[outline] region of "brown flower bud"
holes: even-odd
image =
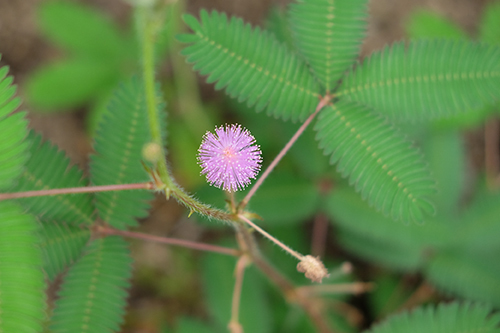
[[[297,271],[305,273],[306,278],[310,279],[311,281],[321,283],[322,279],[329,276],[328,272],[319,257],[315,257],[308,255],[303,257],[303,258],[297,265]]]

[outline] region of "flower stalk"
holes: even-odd
[[[251,198],[269,175],[280,161],[293,145],[308,126],[320,110],[329,103],[332,98],[332,95],[327,95],[321,99],[317,106],[316,110],[311,114],[287,143],[271,163],[259,178],[244,198],[240,203],[238,207],[238,212],[242,212],[250,200]]]

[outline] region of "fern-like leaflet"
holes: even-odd
[[[45,314],[45,284],[42,269],[42,257],[38,246],[37,231],[37,224],[35,218],[13,202],[0,202],[0,332],[40,332]],[[16,88],[12,84],[13,78],[7,76],[8,67],[1,67],[0,72],[0,191],[10,190],[17,181],[24,169],[24,165],[29,155],[29,140],[26,140],[27,132],[27,123],[22,112],[13,114],[20,102],[18,98],[14,98]]]
[[[353,185],[369,203],[377,207],[386,215],[391,215],[393,219],[399,219],[403,216],[405,220],[416,221],[423,221],[422,211],[428,214],[433,213],[433,206],[424,198],[433,192],[433,182],[427,171],[421,154],[400,136],[380,117],[364,106],[356,103],[340,100],[332,106],[327,108],[320,114],[315,128],[320,145],[324,150],[326,154],[331,154],[330,163],[337,163],[337,169],[344,176],[349,176],[349,183]]]
[[[491,315],[491,307],[484,305],[480,305],[469,303],[460,304],[456,302],[435,307],[431,306],[417,308],[409,313],[407,312],[396,315],[389,318],[384,322],[365,332],[368,333],[378,333],[401,332],[412,333],[416,332],[439,333],[472,332],[497,333],[500,320],[500,316],[497,314]]]
[[[43,221],[40,225],[39,231],[40,245],[44,261],[44,270],[49,280],[52,280],[60,273],[79,258],[84,247],[90,238],[90,230],[69,224],[58,222]]]
[[[13,190],[21,192],[23,191],[42,190],[60,188],[82,187],[87,185],[87,181],[83,177],[83,172],[78,168],[70,165],[69,159],[59,150],[48,142],[44,143],[40,135],[30,132],[29,139],[32,143],[30,149],[31,155],[25,166],[24,172]],[[91,195],[87,194],[76,194],[70,195],[44,196],[18,199],[19,203],[23,205],[30,213],[42,217],[46,220],[62,222],[77,225],[84,224],[89,225],[93,223],[94,208],[93,208]]]
[[[45,289],[44,276],[42,270],[42,258],[38,244],[36,219],[31,215],[25,213],[21,207],[11,202],[0,202],[0,332],[4,333],[15,332],[42,332],[42,322],[45,316]]]
[[[131,275],[131,259],[127,244],[121,237],[113,236],[94,240],[87,248],[83,257],[73,266],[65,277],[51,321],[51,331],[55,333],[64,332],[95,332],[106,333],[117,332],[122,321],[125,307],[127,294],[125,290],[129,285],[129,279]]]
[[[140,161],[142,148],[147,142],[152,141],[148,126],[147,113],[142,82],[135,77],[121,84],[110,103],[97,132],[98,136],[94,146],[96,153],[92,158],[91,165],[91,180],[94,185],[123,184],[149,181],[149,179]],[[152,193],[144,191],[136,191],[105,192],[97,193],[95,203],[101,218],[114,227],[124,229],[128,226],[137,226],[136,218],[146,216],[149,205],[148,201],[152,199]]]
[[[226,14],[200,12],[200,21],[189,15],[183,17],[194,33],[181,35],[178,39],[189,44],[182,52],[202,75],[208,75],[208,82],[216,82],[216,89],[225,88],[229,95],[242,101],[246,100],[259,111],[267,105],[270,114],[285,118],[302,119],[313,111],[319,95],[326,92],[334,97],[334,106],[321,111],[316,129],[320,145],[327,154],[333,154],[330,160],[350,181],[366,200],[379,210],[397,220],[421,221],[434,210],[428,198],[433,191],[434,184],[430,179],[430,174],[418,151],[393,131],[383,119],[427,119],[452,115],[489,104],[500,98],[500,72],[498,62],[500,48],[491,46],[460,41],[431,40],[410,42],[407,48],[402,42],[374,54],[359,66],[352,67],[361,42],[366,16],[366,0],[299,0],[290,8],[290,24],[297,51],[301,56],[295,57],[286,47],[277,45],[267,33],[244,24],[240,18],[227,19]],[[305,75],[301,58],[306,61],[321,87]]]
[[[15,98],[16,87],[12,83],[14,78],[7,76],[9,68],[5,66],[0,68],[0,188],[5,189],[11,187],[23,170],[23,166],[28,157],[28,150],[29,142],[25,140],[27,133],[27,123],[22,112],[12,114],[20,104],[19,98]]]
[[[217,82],[215,89],[225,88],[229,95],[241,101],[246,101],[249,106],[255,105],[257,112],[267,108],[269,114],[286,119],[303,120],[313,112],[318,100],[319,87],[303,61],[277,42],[274,36],[257,28],[253,30],[239,18],[228,19],[224,13],[218,13],[214,11],[210,14],[202,9],[201,14],[201,24],[193,17],[189,15],[184,16],[185,21],[193,30],[195,34],[187,34],[178,36],[179,41],[193,43],[183,50],[182,54],[186,55],[189,62],[195,62],[194,69],[199,70],[202,75],[210,74],[206,82]]]
[[[336,95],[368,105],[390,118],[402,120],[421,120],[446,117],[471,110],[476,110],[492,103],[499,98],[500,74],[500,51],[500,47],[459,40],[437,40],[412,41],[407,46],[402,41],[373,54],[359,66],[353,69],[345,78]]]
[[[367,18],[366,0],[337,1],[333,0],[315,0],[309,1],[299,0],[289,6],[291,26],[298,51],[303,55],[315,75],[328,92],[332,91],[337,85],[341,78],[358,56],[362,40],[365,33]]]

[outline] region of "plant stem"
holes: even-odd
[[[311,114],[287,143],[259,178],[244,198],[240,203],[237,210],[241,213],[248,203],[251,198],[264,181],[292,146],[307,127],[316,115],[325,105],[329,103],[331,96],[327,95],[320,101],[315,111]]]
[[[155,89],[155,77],[154,70],[155,66],[154,51],[154,43],[156,39],[157,29],[158,24],[155,20],[153,9],[146,6],[142,11],[142,21],[143,25],[142,38],[142,65],[145,94],[146,105],[148,117],[150,133],[153,142],[163,148],[162,136],[157,105],[158,105],[158,100]],[[166,163],[165,150],[162,148],[162,158],[160,158],[156,165],[161,179],[167,185],[171,182],[170,177]]]
[[[277,239],[268,233],[243,215],[238,215],[239,218],[256,230],[264,236],[280,247],[287,252],[298,259],[299,260],[303,260],[304,256],[296,251],[295,251]]]
[[[92,186],[71,188],[49,189],[30,191],[10,193],[0,193],[0,200],[14,199],[23,198],[43,196],[49,196],[69,194],[88,193],[102,192],[111,191],[118,191],[140,189],[145,189],[150,190],[154,188],[154,186],[150,181],[145,183],[122,184],[112,185]]]
[[[323,315],[322,311],[321,300],[310,297],[303,293],[298,292],[294,285],[283,276],[264,260],[259,256],[252,258],[253,263],[279,288],[288,302],[298,304],[307,314],[317,329],[317,332],[324,333],[332,333],[334,332],[328,325]]]
[[[154,15],[153,8],[142,8],[143,21],[142,40],[142,67],[147,110],[150,130],[153,142],[163,147],[160,123],[159,119],[158,100],[155,90],[154,59],[154,42],[156,38],[157,27],[161,25],[157,22],[159,16]],[[158,161],[156,166],[159,177],[164,186],[165,193],[167,198],[172,194],[178,201],[187,206],[190,210],[208,216],[221,220],[230,222],[235,220],[234,216],[223,211],[213,208],[194,199],[177,185],[170,173],[167,166],[165,150],[162,148],[162,156]]]
[[[241,296],[244,274],[245,269],[249,262],[249,258],[245,255],[242,255],[237,262],[235,270],[235,284],[233,292],[231,314],[231,318],[228,327],[232,333],[243,332],[242,326],[239,322],[239,309],[241,300]]]
[[[319,213],[315,216],[312,230],[311,253],[314,256],[323,256],[325,249],[327,236],[328,226],[328,219],[324,213]]]
[[[307,313],[311,320],[317,328],[317,331],[323,333],[333,333],[333,330],[330,329],[323,316],[321,302],[319,299],[311,297],[305,293],[300,293],[291,282],[265,260],[260,254],[258,248],[255,243],[253,235],[250,232],[243,224],[235,224],[238,242],[243,252],[248,255],[252,263],[280,289],[285,299],[289,302],[297,304]],[[244,216],[242,220],[248,220]]]
[[[411,309],[431,300],[436,296],[436,292],[434,288],[429,284],[427,282],[423,282],[401,306],[396,310],[397,312],[405,310]]]
[[[296,289],[299,292],[303,292],[309,294],[359,294],[373,289],[374,285],[373,283],[355,282],[351,283],[322,285],[302,286]]]
[[[138,239],[172,245],[180,246],[197,250],[205,251],[214,252],[227,255],[236,256],[240,256],[241,252],[238,250],[214,245],[195,242],[187,240],[169,238],[156,236],[142,233],[129,231],[119,230],[107,227],[99,226],[96,231],[101,234],[112,235],[119,235],[125,237]]]

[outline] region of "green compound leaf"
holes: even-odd
[[[291,26],[297,47],[311,67],[313,72],[325,87],[326,91],[330,91],[337,86],[338,81],[354,62],[359,53],[361,44],[366,31],[367,5],[367,0],[300,0],[290,6],[290,12]]]
[[[313,112],[318,102],[318,86],[306,65],[275,39],[273,35],[258,28],[252,29],[250,25],[245,25],[241,19],[233,17],[228,21],[227,17],[224,13],[220,14],[214,11],[210,15],[203,9],[201,13],[201,24],[193,17],[185,14],[184,19],[195,33],[177,36],[180,41],[193,44],[183,49],[182,54],[186,56],[188,62],[195,63],[194,69],[199,70],[202,75],[208,75],[207,82],[217,82],[215,89],[226,88],[226,92],[232,97],[242,101],[247,101],[248,106],[255,106],[256,110],[260,111],[267,107],[268,114],[285,119],[303,120]]]
[[[413,13],[412,14],[406,24],[406,31],[411,38],[443,38],[458,39],[467,38],[467,35],[461,27],[438,14],[430,11],[421,10]]]
[[[142,81],[134,78],[121,85],[110,102],[107,112],[103,115],[103,119],[97,130],[96,142],[94,146],[96,153],[91,159],[91,180],[94,185],[102,185],[136,183],[149,181],[148,176],[141,163],[143,145],[151,141],[148,123],[144,92]],[[153,193],[142,190],[132,190],[128,191],[100,192],[95,195],[97,209],[102,220],[119,229],[125,229],[129,226],[137,225],[136,218],[145,217],[149,208],[148,201],[153,199]]]
[[[432,214],[434,210],[432,204],[425,198],[434,192],[434,183],[431,179],[420,152],[416,149],[380,117],[364,106],[349,101],[341,100],[331,106],[326,108],[320,112],[315,128],[320,147],[326,155],[331,155],[330,163],[337,163],[337,170],[345,177],[349,176],[349,182],[362,196],[366,200],[378,210],[396,220],[421,222],[426,214]]]
[[[422,148],[429,164],[429,168],[436,182],[437,191],[432,197],[438,212],[444,216],[457,216],[460,209],[460,204],[463,197],[465,186],[466,164],[466,153],[461,134],[458,130],[450,130],[446,131],[431,131],[425,135],[425,139],[422,144]]]
[[[77,54],[96,59],[106,60],[107,57],[112,59],[129,56],[132,50],[130,41],[124,37],[110,19],[98,11],[94,10],[89,7],[70,2],[50,2],[42,5],[39,12],[39,22],[42,30],[50,39],[61,47]]]
[[[36,333],[42,331],[42,322],[45,317],[45,285],[42,270],[42,258],[37,243],[37,224],[34,217],[25,213],[23,209],[11,202],[0,202],[0,332],[25,332]]]
[[[83,248],[90,238],[90,230],[62,223],[57,223],[45,221],[40,224],[39,236],[40,234],[40,248],[41,246],[44,262],[44,269],[49,280],[52,280],[68,266],[74,262],[81,254]]]
[[[418,333],[422,332],[431,333],[446,333],[469,332],[494,333],[500,332],[498,326],[500,322],[499,314],[491,315],[492,309],[488,306],[469,303],[460,304],[458,303],[451,303],[449,304],[442,304],[436,307],[422,307],[410,312],[406,312],[392,316],[384,322],[365,332],[366,333],[391,333],[395,332],[408,333]]]
[[[294,49],[292,33],[290,27],[289,21],[285,11],[278,6],[273,6],[269,11],[266,19],[265,24],[267,31],[273,33],[276,38],[279,42],[284,43],[290,50]]]
[[[474,197],[467,209],[461,217],[460,228],[457,228],[453,236],[457,240],[457,244],[468,246],[477,250],[490,251],[496,251],[498,247],[498,236],[500,233],[500,204],[500,192],[489,189],[483,182],[474,193]]]
[[[396,223],[392,220],[378,213],[358,196],[351,187],[339,185],[326,197],[324,210],[330,216],[330,220],[338,231],[338,240],[342,247],[363,258],[386,266],[390,268],[405,271],[418,271],[427,260],[428,253],[449,246],[454,240],[448,236],[455,230],[456,226],[452,227],[440,220],[431,220],[421,224],[408,224]]]
[[[129,284],[129,280],[131,276],[132,261],[129,253],[128,244],[120,237],[114,236],[93,241],[87,248],[85,255],[70,269],[64,280],[56,305],[51,322],[51,332],[57,333],[68,332],[88,332],[103,333],[119,331],[123,318]]]
[[[33,132],[29,132],[29,139],[32,143],[30,150],[31,156],[26,165],[25,169],[14,190],[19,192],[26,191],[80,187],[87,186],[87,182],[83,177],[82,171],[76,167],[70,167],[69,159],[60,151],[49,143],[42,143],[41,137]],[[88,194],[72,194],[68,195],[44,196],[18,199],[20,203],[31,213],[42,217],[46,220],[51,220],[75,225],[84,224],[89,225],[93,223],[93,216],[94,208],[92,204],[92,197]]]
[[[365,235],[356,233],[346,229],[340,229],[336,238],[342,248],[359,257],[381,266],[389,268],[393,270],[404,272],[417,272],[422,264],[422,255],[419,247],[414,244],[408,244],[403,246],[400,244],[392,242],[383,242]],[[351,222],[355,223],[356,221]]]
[[[498,245],[494,248],[480,252],[468,249],[462,249],[443,251],[437,254],[425,269],[426,278],[434,285],[441,290],[468,299],[476,300],[493,304],[497,307],[500,306],[500,285],[498,282],[500,279],[500,264],[498,260]]]
[[[393,119],[408,120],[420,120],[444,117],[479,109],[496,101],[500,96],[500,62],[500,47],[464,41],[429,40],[412,41],[406,48],[404,43],[397,43],[392,46],[374,54],[347,75],[336,95],[370,106]]]
[[[19,98],[13,98],[16,91],[16,87],[12,85],[13,77],[7,76],[9,68],[5,66],[0,68],[0,189],[8,189],[14,184],[22,172],[24,164],[28,158],[28,141],[24,141],[27,135],[27,123],[24,117],[24,113],[10,114],[16,110],[20,103]]]

